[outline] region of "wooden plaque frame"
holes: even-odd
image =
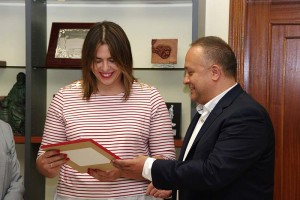
[[[79,68],[81,67],[80,58],[68,58],[70,57],[58,58],[56,56],[56,51],[58,43],[60,30],[66,29],[75,30],[73,31],[80,29],[90,29],[94,23],[67,23],[54,22],[52,25],[47,54],[46,59],[46,67],[49,68]]]

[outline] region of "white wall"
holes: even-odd
[[[229,24],[229,8],[230,0],[206,0],[206,8],[205,29],[205,35],[208,36],[217,36],[228,42],[228,36],[229,28],[228,30]]]
[[[0,42],[1,46],[0,51],[0,60],[6,60],[8,65],[21,66],[25,66],[25,9],[24,4],[20,3],[16,4],[0,3]],[[182,84],[183,71],[178,71],[168,72],[147,70],[145,71],[139,70],[134,73],[140,80],[153,85],[157,87],[166,101],[175,101],[182,102],[183,109],[182,136],[183,136],[190,120],[190,103],[188,91]],[[219,36],[228,42],[229,8],[229,0],[206,0],[205,29],[205,36],[212,35]],[[52,95],[61,87],[71,82],[80,78],[81,74],[80,70],[56,70],[52,69],[47,71],[47,106],[50,103]],[[13,68],[6,69],[0,68],[0,96],[7,94],[15,81],[16,74],[20,71],[25,71],[21,68]],[[179,64],[175,67],[181,67],[187,49],[190,42],[184,39],[186,35],[190,35],[191,28],[187,28],[187,33],[183,32],[178,35],[176,35],[174,30],[168,30],[166,35],[160,31],[161,27],[155,27],[155,22],[159,20],[149,12],[147,18],[155,18],[149,25],[154,27],[154,31],[159,31],[162,37],[168,37],[173,34],[173,37],[182,38],[187,44],[182,46],[179,52]],[[49,20],[70,21],[83,21],[82,16],[87,15],[84,10],[85,6],[77,7],[76,15],[78,18],[72,18],[67,12],[57,12],[57,6],[50,7],[48,9]],[[139,35],[139,30],[123,23],[124,27],[132,44],[143,42],[145,38],[139,37],[137,41],[136,35]],[[140,63],[140,67],[147,66],[149,68],[148,48],[142,51],[133,46],[133,53],[144,53],[139,55],[135,62]],[[46,200],[52,200],[57,180],[55,179],[46,179]],[[21,164],[23,175],[24,157],[24,145],[17,145],[18,156]],[[98,18],[94,18],[97,11],[91,12],[89,11],[90,21],[102,21]],[[48,32],[50,32],[50,24],[48,21]]]
[[[0,3],[0,59],[1,60],[7,61],[7,65],[18,66],[25,66],[25,3]]]

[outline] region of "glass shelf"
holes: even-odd
[[[14,136],[15,143],[18,144],[25,144],[25,136]],[[42,137],[36,136],[32,137],[31,138],[31,143],[40,144],[42,140]]]
[[[192,2],[192,0],[124,0],[126,1],[122,0],[47,0],[47,3],[56,4],[125,4],[134,4],[138,3],[153,4],[170,4],[187,3]]]
[[[168,71],[182,71],[185,69],[183,68],[133,68],[133,70],[153,70]],[[50,70],[80,70],[82,69],[77,67],[73,68],[65,68],[61,67],[57,68],[48,68],[44,67],[45,69]],[[26,68],[24,67],[9,67],[12,68]],[[1,68],[7,68],[8,66],[4,67],[0,67]]]
[[[24,69],[27,67],[25,66],[1,66],[0,64],[0,68],[11,68],[20,69]]]
[[[25,136],[14,136],[15,143],[18,144],[25,144]],[[31,137],[31,143],[38,144],[40,144],[42,140],[42,137],[38,136],[33,136],[35,137]],[[183,141],[180,139],[174,139],[174,143],[176,148],[181,148]]]

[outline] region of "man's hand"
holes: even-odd
[[[170,198],[172,194],[172,190],[160,190],[154,187],[152,183],[152,182],[148,185],[146,193],[148,195],[154,196],[156,198],[161,198],[165,199]]]
[[[121,176],[127,178],[140,180],[144,180],[144,178],[142,176],[143,167],[146,159],[148,158],[145,156],[138,156],[138,157],[131,159],[123,159],[125,160],[118,159],[112,160],[113,165],[117,168],[121,170]]]

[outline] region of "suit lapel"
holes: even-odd
[[[221,115],[224,109],[232,104],[232,103],[238,96],[244,92],[240,85],[238,83],[237,85],[224,95],[211,112],[208,117],[205,121],[200,130],[194,141],[190,151],[189,150],[189,155],[193,148],[198,142],[201,138],[206,132],[211,125],[216,119],[219,115]],[[187,134],[189,133],[188,141],[190,138],[192,134],[189,132],[193,132],[194,128],[195,128],[196,124],[192,127],[192,130],[190,130],[191,126],[189,128]],[[185,137],[184,144],[185,144],[183,153],[181,150],[180,155],[181,156],[185,155],[184,154],[184,152],[188,142]],[[198,119],[196,122],[197,123]]]
[[[201,115],[197,112],[194,116],[187,130],[186,134],[184,138],[183,144],[181,148],[180,154],[178,158],[178,160],[182,160],[184,155],[184,153],[185,151],[191,136],[196,125]]]

